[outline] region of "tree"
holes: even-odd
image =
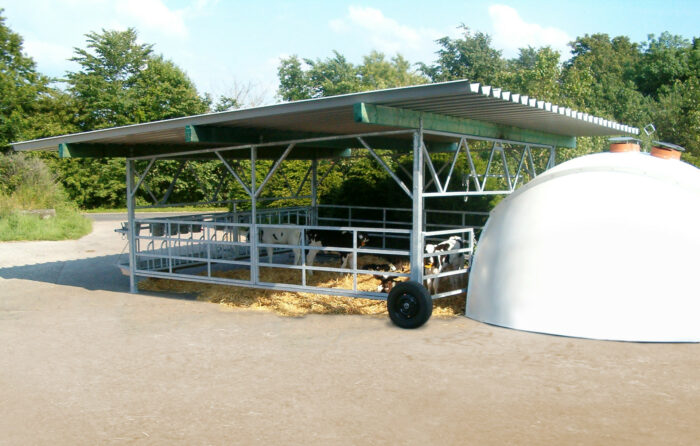
[[[642,102],[642,96],[636,89],[634,78],[636,66],[639,60],[639,48],[626,37],[619,36],[612,39],[606,34],[595,34],[577,38],[571,45],[573,57],[564,65],[563,81],[566,105],[601,116],[629,122]]]
[[[148,57],[146,68],[140,72],[133,87],[133,93],[137,95],[135,117],[137,122],[146,122],[204,113],[208,111],[210,103],[208,99],[201,98],[198,94],[193,82],[188,78],[186,74],[171,61],[164,59],[161,55]]]
[[[491,47],[491,37],[487,34],[480,32],[472,33],[466,25],[460,25],[465,35],[461,38],[453,39],[446,36],[436,41],[442,48],[437,52],[438,56],[436,63],[430,66],[423,64],[419,64],[421,71],[433,82],[437,82],[461,79],[468,79],[475,82],[492,85],[498,85],[506,68],[506,64],[500,51]]]
[[[549,47],[535,48],[529,47],[521,49],[519,57],[508,62],[509,68],[504,76],[504,81],[501,87],[520,93],[558,104],[562,100],[561,87],[561,77],[560,54]]]
[[[7,150],[10,142],[26,139],[30,139],[60,133],[65,127],[64,115],[66,97],[57,90],[50,88],[50,79],[37,72],[35,61],[23,54],[23,42],[21,36],[6,26],[2,8],[0,10],[0,150]]]
[[[289,101],[296,101],[311,98],[313,94],[307,74],[303,69],[301,61],[296,54],[285,59],[282,59],[278,68],[279,87],[278,94],[282,100]]]
[[[652,118],[658,132],[656,138],[665,141],[673,142],[686,148],[687,152],[683,158],[699,167],[700,163],[700,80],[697,75],[684,81],[677,81],[669,87],[663,89],[652,110]]]
[[[411,70],[411,64],[402,56],[399,53],[389,60],[387,60],[384,54],[373,50],[369,55],[364,56],[362,65],[359,66],[359,73],[362,90],[373,90],[415,85],[423,84],[428,81],[425,77]]]
[[[643,46],[643,53],[639,62],[635,81],[641,93],[658,98],[663,87],[672,87],[676,81],[684,82],[693,76],[697,76],[697,63],[699,50],[696,38],[694,45],[679,35],[672,35],[668,32],[664,32],[657,38],[652,34],[648,36],[648,40]]]
[[[594,34],[581,37],[570,43],[572,50],[572,58],[564,64],[562,76],[562,104],[575,109],[641,128],[650,122],[651,99],[646,97],[637,90],[634,80],[640,57],[639,45],[631,42],[628,37],[622,36],[611,38],[606,34]],[[608,143],[604,138],[579,138],[579,149],[574,154],[606,150]]]
[[[323,97],[356,92],[412,85],[426,83],[426,78],[411,70],[410,63],[400,55],[395,56],[388,61],[383,53],[375,51],[364,57],[362,65],[354,65],[338,52],[334,50],[334,56],[323,60],[319,59],[315,61],[308,59],[301,60],[296,56],[292,56],[281,61],[278,73],[280,84],[278,93],[281,98],[288,101]]]
[[[74,111],[74,124],[80,131],[84,131],[203,113],[209,110],[210,98],[200,97],[193,83],[182,70],[162,56],[153,54],[152,44],[137,44],[137,32],[131,28],[124,31],[107,31],[87,33],[87,48],[76,48],[73,60],[80,65],[79,71],[67,73],[68,90]],[[82,159],[78,160],[61,160],[56,162],[60,177],[71,197],[83,207],[123,206],[125,202],[124,180],[125,168],[123,161],[114,159]],[[154,173],[163,176],[172,175],[177,167],[174,163],[160,163]]]
[[[141,74],[148,66],[147,62],[152,53],[152,45],[136,44],[137,34],[133,27],[123,31],[104,31],[100,34],[94,32],[87,34],[87,49],[75,48],[76,55],[70,60],[81,65],[80,71],[67,73],[69,89],[77,105],[77,124],[83,130],[92,130],[100,128],[131,124],[137,122],[136,112],[138,108],[139,98],[135,87]]]

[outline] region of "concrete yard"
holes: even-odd
[[[385,318],[359,316],[317,316],[286,318],[266,313],[233,311],[219,305],[176,296],[128,294],[128,280],[114,265],[126,242],[113,232],[120,215],[96,221],[94,233],[78,241],[0,243],[0,445],[151,444],[598,444],[696,444],[700,443],[700,344],[647,344],[593,341],[521,332],[482,324],[466,318],[432,319],[423,328],[411,331],[396,328]]]

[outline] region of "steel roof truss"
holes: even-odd
[[[207,191],[201,180],[199,176],[189,162],[187,165],[187,169],[191,172],[204,196],[206,197],[207,193]]]
[[[232,167],[223,157],[218,151],[214,152],[226,168],[236,180],[239,184],[244,190],[248,196],[252,196],[251,191],[235,170]]]
[[[408,197],[412,199],[413,195],[410,189],[406,185],[376,152],[364,141],[362,137],[357,137],[357,139],[368,151],[394,180],[402,189],[408,196]],[[423,145],[423,149],[427,151]]]
[[[437,172],[438,178],[440,174],[441,175],[448,165],[447,163],[444,163]],[[424,187],[424,191],[427,191],[429,187],[433,184],[434,180],[434,178],[430,178],[430,179],[426,184]]]
[[[449,187],[450,181],[460,153],[463,144],[466,144],[466,140],[465,138],[461,138],[457,148],[457,150],[454,155],[447,177],[445,181],[445,189],[446,191]]]
[[[133,198],[135,196],[136,192],[142,184],[145,179],[146,176],[149,172],[155,161],[155,159],[151,159],[143,173],[144,174],[139,174],[134,168],[134,171],[138,178],[138,179],[135,186],[131,192],[130,191],[131,195],[129,198]],[[151,196],[153,197],[153,195],[151,192]]]
[[[174,175],[172,180],[168,187],[164,196],[158,204],[163,205],[167,203],[171,194],[172,194],[175,185],[181,173],[185,166],[188,161],[184,160],[179,163],[178,169]]]
[[[304,177],[298,187],[296,192],[293,196],[299,196],[304,186],[307,181],[309,176],[313,169],[313,164],[311,164],[307,170]]]
[[[255,197],[259,196],[265,186],[276,171],[277,171],[281,164],[294,147],[296,143],[292,143],[288,145],[288,146],[281,156],[281,157],[277,159],[273,166],[271,167],[263,181],[260,185],[255,192]],[[291,187],[288,182],[286,183],[292,193]],[[255,187],[255,185],[252,186]]]
[[[439,192],[444,193],[445,191],[439,179],[438,173],[436,171],[433,164],[426,147],[425,144],[421,143],[421,150],[423,151],[424,159],[430,171],[432,177]]]

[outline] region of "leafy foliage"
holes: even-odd
[[[78,238],[90,232],[91,221],[79,214],[76,206],[68,200],[60,184],[57,183],[54,176],[40,159],[20,154],[0,155],[0,241],[15,240],[60,240],[68,238]],[[56,216],[47,220],[42,220],[36,215],[27,215],[22,211],[49,208],[56,209]]]
[[[508,69],[502,76],[502,86],[526,95],[542,98],[547,98],[548,101],[558,103],[562,101],[561,82],[562,69],[559,62],[560,54],[549,47],[538,48],[529,47],[520,50],[519,57],[508,62]]]
[[[49,87],[49,79],[36,71],[36,64],[31,58],[24,55],[22,38],[7,27],[0,8],[0,151],[7,151],[9,143],[23,139],[29,139],[49,135],[53,132],[62,132],[71,129],[60,124],[67,117],[60,112],[65,109],[60,105],[66,103],[66,96]]]
[[[282,60],[278,69],[280,84],[278,93],[281,99],[289,101],[322,97],[364,91],[420,84],[425,83],[427,79],[412,70],[408,61],[399,54],[388,61],[383,53],[375,51],[364,57],[362,65],[354,65],[338,52],[334,50],[334,57],[315,61],[305,58],[303,62],[295,55]]]
[[[80,65],[79,71],[67,73],[67,80],[75,126],[83,131],[204,113],[208,111],[211,100],[207,97],[200,97],[194,85],[184,72],[173,63],[162,56],[153,54],[152,45],[137,43],[137,32],[130,28],[125,31],[105,31],[88,34],[86,49],[77,48],[72,59]],[[53,160],[59,176],[71,198],[84,208],[125,205],[125,165],[121,159],[99,159]],[[177,167],[173,162],[160,166],[160,171],[168,171],[171,177]],[[148,194],[142,191],[141,200],[149,200]]]
[[[472,33],[467,26],[461,25],[464,36],[455,40],[445,36],[436,42],[442,47],[437,51],[438,59],[435,64],[429,66],[423,63],[419,64],[421,71],[433,82],[437,82],[461,79],[467,79],[488,84],[497,84],[506,68],[506,63],[500,51],[491,47],[491,37],[487,34],[480,32]]]
[[[35,209],[52,208],[57,204],[65,200],[65,196],[60,186],[56,184],[56,178],[40,159],[20,154],[0,154],[0,198],[2,202],[1,208],[6,210],[21,209]]]

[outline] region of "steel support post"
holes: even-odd
[[[413,167],[412,219],[411,250],[411,257],[410,280],[423,284],[423,274],[424,270],[422,253],[424,248],[422,239],[424,206],[423,191],[424,184],[423,175],[424,166],[422,144],[423,146],[422,121],[421,122],[420,129],[415,132],[413,138]]]
[[[545,170],[552,168],[556,165],[556,147],[551,145],[550,150],[550,154],[547,166]]]
[[[128,224],[129,259],[129,265],[130,293],[137,293],[138,289],[135,274],[135,270],[137,266],[136,261],[136,245],[135,214],[135,196],[136,194],[134,173],[135,169],[134,165],[135,161],[127,158],[126,165],[126,184],[127,188],[126,193],[127,204]]]
[[[256,189],[256,170],[257,150],[256,146],[251,146],[251,185],[250,189],[251,205],[251,225],[249,234],[251,247],[251,253],[250,257],[251,263],[251,269],[250,274],[251,281],[256,285],[259,281],[259,254],[257,246],[258,242],[257,219],[257,194],[255,193]]]
[[[312,159],[311,172],[311,225],[318,225],[318,213],[317,190],[317,171],[318,163],[316,158]]]

